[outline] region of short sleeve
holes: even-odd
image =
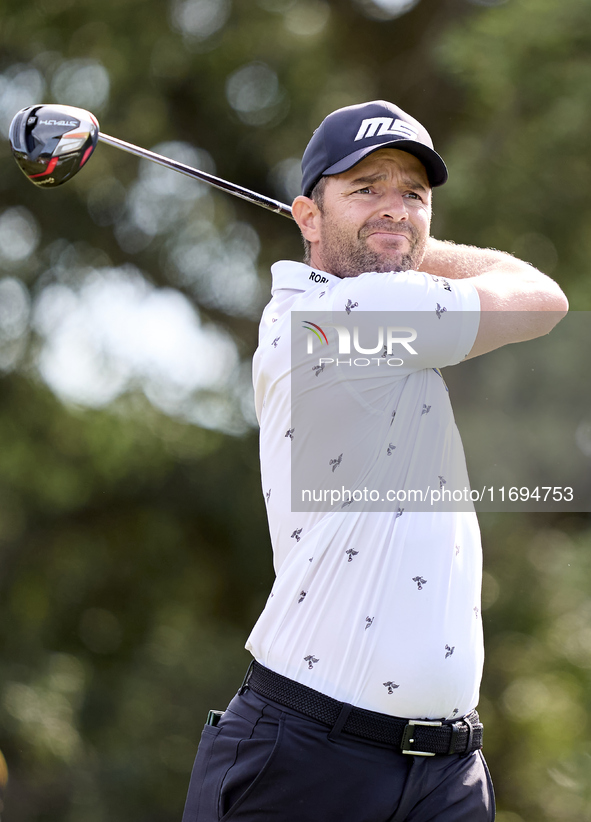
[[[355,278],[343,279],[331,292],[331,307],[334,312],[343,311],[349,314],[371,312],[391,312],[398,322],[417,330],[417,343],[413,345],[417,353],[407,360],[411,370],[429,367],[442,367],[459,363],[469,354],[477,335],[480,318],[480,302],[477,290],[469,279],[449,280],[422,272],[408,271],[406,272],[365,273]]]

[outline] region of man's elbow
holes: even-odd
[[[568,299],[560,287],[558,285],[549,296],[547,303],[544,305],[543,310],[551,315],[551,325],[550,330],[568,313],[569,307]]]
[[[535,312],[535,321],[532,325],[532,338],[543,336],[551,332],[556,325],[565,317],[569,309],[569,305],[567,297],[557,285],[552,294],[546,294]]]
[[[569,303],[567,298],[565,294],[561,291],[560,299],[558,300],[559,304],[555,310],[561,314],[560,320],[568,313],[569,309]]]

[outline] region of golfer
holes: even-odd
[[[394,104],[377,101],[335,110],[318,127],[304,152],[302,194],[294,199],[293,212],[305,243],[304,263],[284,261],[273,266],[272,299],[263,314],[254,366],[255,401],[261,429],[262,488],[267,509],[277,577],[266,606],[246,643],[254,659],[241,688],[217,724],[205,725],[195,763],[182,822],[490,822],[495,816],[493,788],[481,750],[483,729],[476,711],[484,656],[480,610],[481,544],[475,512],[466,505],[417,509],[396,497],[390,505],[352,504],[352,491],[368,488],[416,490],[468,487],[464,456],[440,367],[548,333],[569,308],[558,284],[528,264],[504,253],[438,241],[430,237],[432,189],[447,182],[447,169],[423,126]],[[382,354],[366,355],[371,367],[354,370],[334,340],[360,342],[347,324],[373,314],[400,317],[401,312],[424,319],[414,324],[394,322]],[[294,505],[292,466],[307,464],[322,491],[337,477],[343,494],[338,504]],[[306,365],[305,341],[325,345],[323,356],[316,347]]]

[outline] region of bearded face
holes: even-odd
[[[341,174],[327,177],[322,196],[316,204],[317,212],[312,222],[314,234],[310,234],[312,252],[311,265],[340,277],[354,277],[365,272],[381,272],[415,270],[421,265],[429,236],[431,215],[431,192],[425,168],[418,159],[406,152],[388,148],[371,154],[351,169]]]
[[[424,256],[427,241],[429,234],[421,234],[417,228],[409,223],[400,222],[394,223],[390,220],[378,219],[369,221],[354,233],[340,221],[325,213],[322,223],[322,269],[343,278],[357,276],[364,272],[383,272],[417,270]],[[380,234],[379,242],[369,239]]]

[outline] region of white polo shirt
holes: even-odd
[[[460,362],[471,349],[477,333],[480,309],[478,295],[469,279],[447,281],[422,272],[368,273],[344,280],[296,262],[283,261],[273,266],[272,299],[263,314],[253,366],[256,410],[261,428],[261,472],[277,575],[271,595],[245,646],[262,665],[339,700],[379,712],[403,717],[439,719],[465,715],[477,705],[484,656],[480,610],[482,551],[475,511],[415,511],[395,502],[388,510],[355,510],[344,505],[323,510],[291,510],[291,448],[302,443],[314,461],[331,473],[349,470],[347,485],[360,487],[376,476],[400,488],[405,482],[442,484],[453,475],[455,484],[468,483],[463,451],[444,381],[436,368]],[[306,431],[292,424],[292,313],[302,311],[311,319],[320,311],[432,312],[436,332],[416,357],[408,357],[402,368],[351,384],[334,366],[311,372],[303,395],[305,403],[319,411]]]

